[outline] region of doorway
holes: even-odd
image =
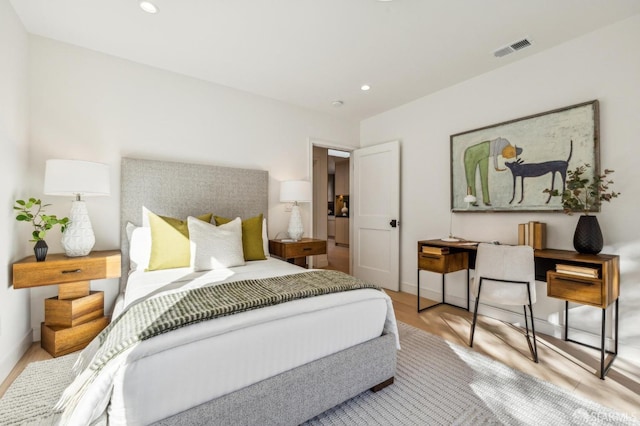
[[[317,145],[313,142],[313,190],[314,194],[313,219],[314,238],[327,239],[327,254],[325,259],[318,259],[314,267],[336,270],[349,274],[351,270],[350,251],[350,217],[349,210],[350,202],[349,198],[350,186],[350,151],[340,148],[336,149]]]

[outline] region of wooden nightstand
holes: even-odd
[[[90,280],[99,279],[116,278],[120,276],[120,250],[95,251],[84,257],[68,257],[63,254],[50,254],[45,262],[37,262],[34,256],[27,257],[13,264],[13,284],[15,289],[59,284],[58,296],[45,300],[45,320],[41,325],[41,346],[55,358],[84,348],[109,322],[109,318],[104,315],[104,296],[103,291],[90,291]]]
[[[278,239],[269,240],[269,251],[272,255],[283,259],[302,267],[307,267],[306,260],[306,256],[327,254],[327,244],[326,240],[303,238],[298,241],[289,241]]]

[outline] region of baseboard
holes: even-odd
[[[3,350],[5,355],[0,359],[0,384],[4,381],[21,358],[31,345],[33,341],[33,333],[30,328],[19,344],[15,346],[12,350],[7,351]]]
[[[524,326],[524,318],[523,313],[516,313],[500,307],[485,304],[481,302],[478,310],[479,314],[487,316],[507,323]],[[552,323],[543,318],[535,317],[535,331],[560,339],[564,337],[564,325]],[[587,331],[569,327],[570,339],[599,348],[601,344],[601,338],[599,334],[593,333]],[[442,293],[435,291],[421,288],[420,292],[422,297],[438,301],[442,301]],[[447,294],[446,301],[448,303],[462,307],[466,307],[466,300],[462,297]],[[417,295],[417,285],[408,283],[401,283],[401,291]],[[612,348],[614,344],[613,338],[608,337],[604,340],[607,348]],[[473,312],[475,303],[475,299],[470,299],[470,311]],[[534,306],[534,315],[535,313],[535,304]]]

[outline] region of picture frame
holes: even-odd
[[[590,166],[585,177],[591,179],[600,173],[599,148],[599,100],[585,102],[491,125],[455,134],[450,136],[451,172],[451,211],[456,212],[528,212],[537,211],[562,212],[562,197],[545,193],[544,189],[557,189],[562,194],[567,171],[586,164]],[[475,195],[476,201],[470,203],[468,195]]]

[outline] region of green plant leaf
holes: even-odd
[[[42,200],[31,197],[27,201],[21,200],[16,200],[16,204],[13,208],[18,211],[16,217],[16,221],[31,222],[33,228],[32,235],[33,239],[29,241],[36,241],[44,239],[47,231],[52,229],[56,225],[60,225],[63,233],[68,222],[68,218],[59,219],[54,215],[48,215],[44,213],[44,208],[51,205],[49,204],[42,204]]]
[[[572,214],[572,212],[581,211],[586,214],[592,211],[597,211],[603,200],[608,202],[613,198],[615,198],[620,194],[609,189],[609,185],[614,182],[606,176],[614,171],[606,168],[603,174],[594,176],[592,180],[588,179],[583,176],[590,168],[590,164],[585,164],[567,171],[567,178],[565,184],[565,191],[561,194],[556,190],[545,189],[543,193],[549,193],[553,196],[562,196],[562,200],[564,212],[568,214]]]

